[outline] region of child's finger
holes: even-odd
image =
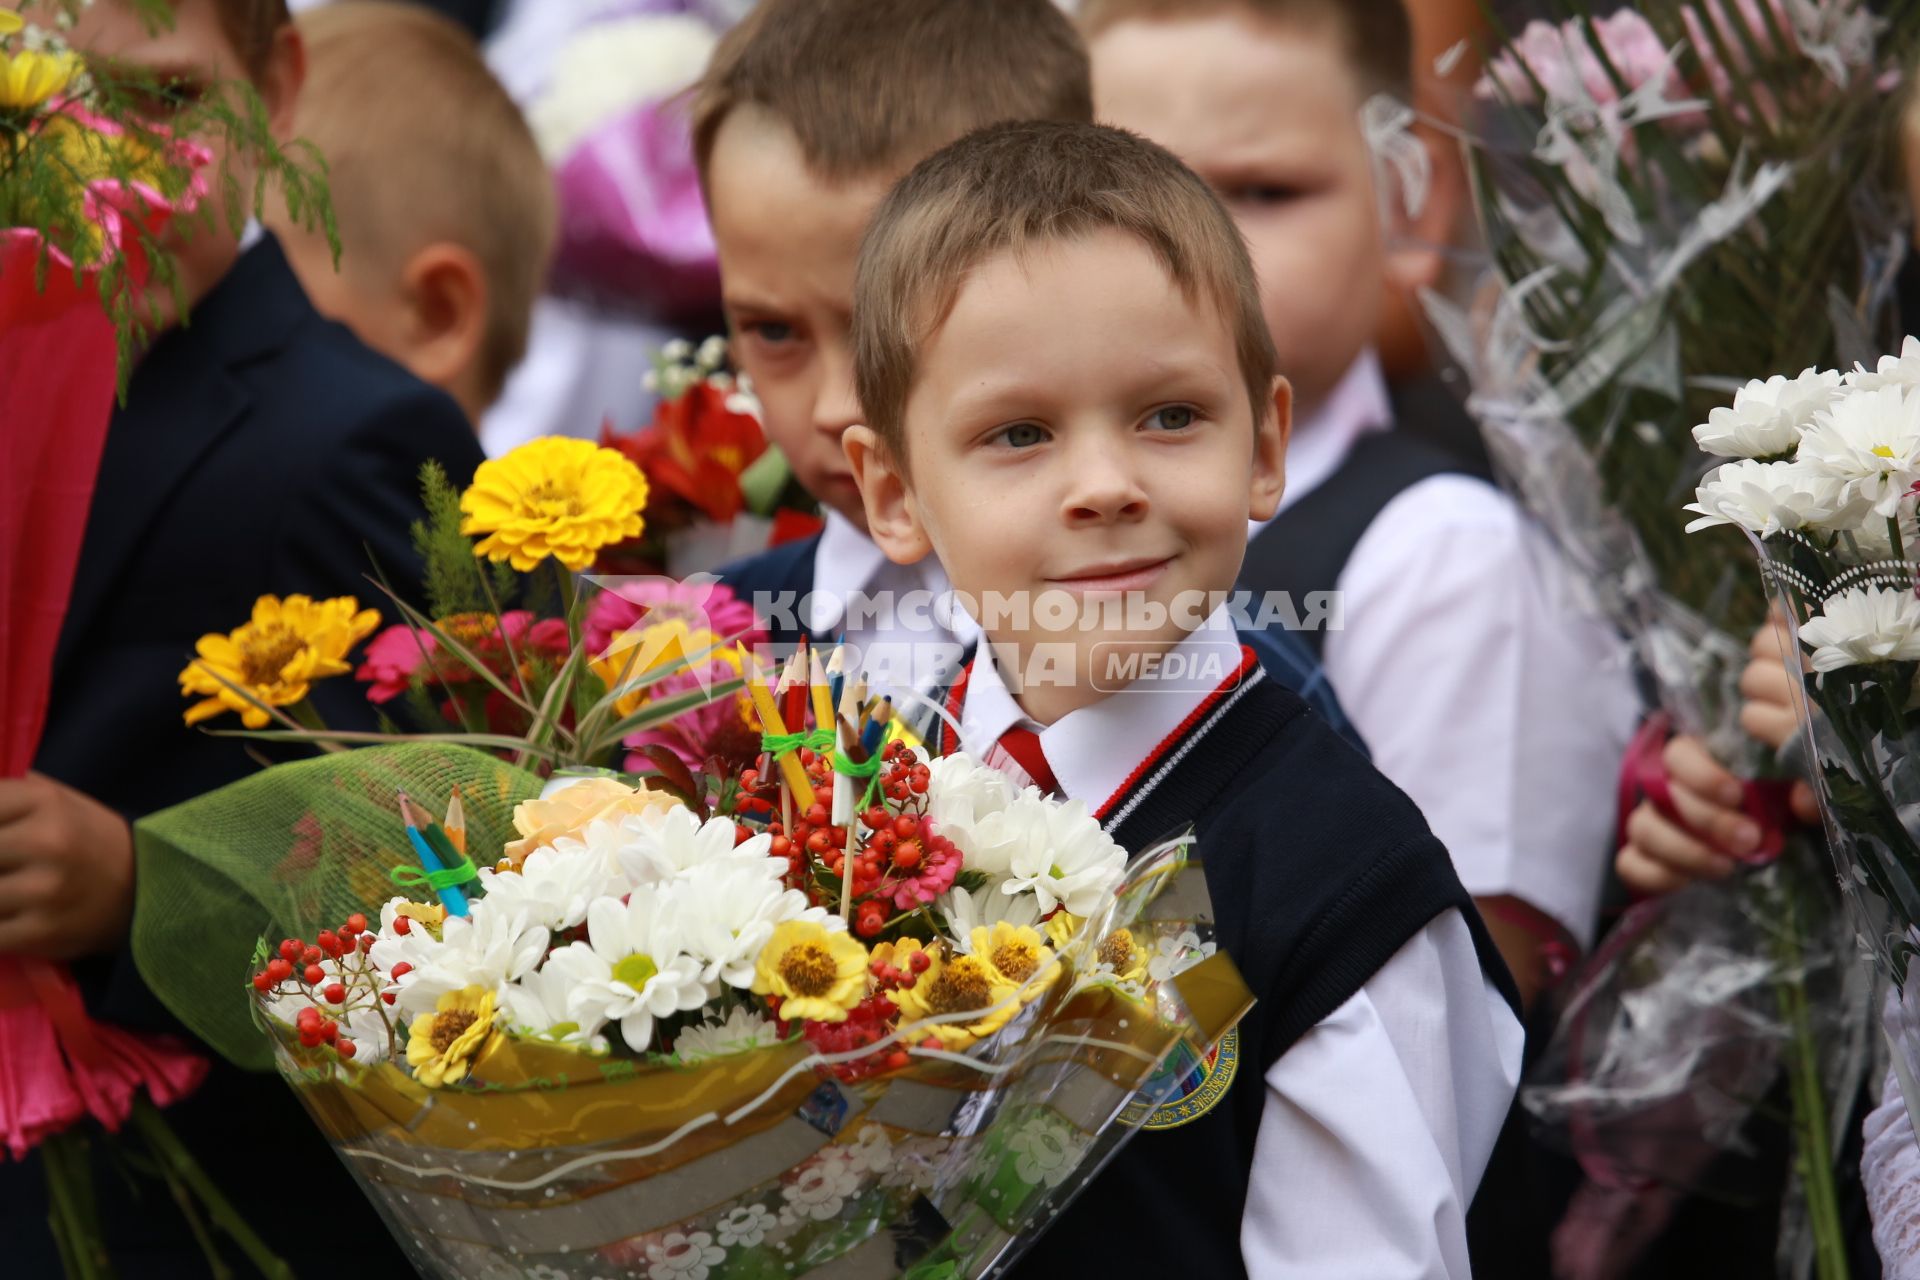
[[[1663,762],[1671,780],[1690,790],[1707,802],[1716,803],[1727,808],[1735,808],[1743,803],[1745,792],[1742,782],[1718,762],[1700,739],[1682,734],[1670,740],[1663,752]]]
[[[1691,878],[1680,875],[1648,855],[1638,845],[1628,844],[1620,849],[1616,856],[1615,871],[1624,885],[1635,894],[1648,897],[1660,896],[1677,891],[1692,883]]]
[[[1758,823],[1746,814],[1743,808],[1725,806],[1702,796],[1675,780],[1670,786],[1671,799],[1685,830],[1694,837],[1712,846],[1716,853],[1737,857],[1753,853],[1764,840],[1764,832]]]
[[[1747,702],[1740,708],[1739,723],[1744,731],[1758,741],[1778,750],[1790,741],[1799,728],[1797,717],[1791,708],[1763,702]]]
[[[1739,683],[1740,692],[1750,701],[1769,703],[1786,707],[1793,706],[1794,680],[1785,666],[1775,659],[1756,657],[1743,670]]]
[[[1642,802],[1630,816],[1627,825],[1628,847],[1635,850],[1639,857],[1686,881],[1701,879],[1719,879],[1731,874],[1736,865],[1733,859],[1711,848],[1700,839],[1662,814],[1649,802]]]
[[[1803,823],[1811,825],[1818,823],[1820,816],[1818,801],[1811,787],[1805,781],[1796,781],[1790,791],[1789,798],[1789,807],[1796,818]]]

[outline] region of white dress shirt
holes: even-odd
[[[1326,675],[1381,771],[1412,797],[1451,854],[1464,887],[1476,897],[1512,895],[1548,914],[1583,947],[1590,944],[1613,841],[1615,778],[1640,709],[1624,642],[1578,599],[1569,576],[1546,540],[1504,492],[1471,476],[1440,475],[1415,483],[1389,501],[1360,538],[1335,585],[1342,602],[1343,626],[1324,637]],[[1363,355],[1319,411],[1297,423],[1288,450],[1284,510],[1330,478],[1362,435],[1391,427],[1391,408],[1376,357]]]
[[[1464,1217],[1509,1110],[1520,1075],[1523,1030],[1508,1003],[1483,973],[1465,920],[1450,909],[1417,933],[1349,999],[1309,1031],[1270,1068],[1242,1222],[1241,1251],[1250,1277],[1285,1276],[1292,1280],[1404,1280],[1470,1277]],[[1189,688],[1141,681],[1043,727],[1026,718],[983,644],[969,679],[959,724],[962,748],[992,761],[999,737],[1015,724],[1034,729],[1063,794],[1099,810],[1115,797],[1131,773],[1221,681]],[[1224,608],[1178,646],[1184,671],[1237,670],[1240,646]]]
[[[949,581],[935,557],[929,556],[910,566],[892,563],[868,535],[836,511],[828,510],[815,557],[812,594],[800,603],[800,621],[816,635],[842,638],[862,669],[872,694],[924,693],[948,682],[958,670],[961,656],[979,635],[973,620],[953,606]]]

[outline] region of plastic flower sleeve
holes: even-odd
[[[1914,697],[1916,662],[1908,658],[1873,661],[1868,652],[1887,638],[1860,631],[1836,635],[1830,631],[1847,599],[1885,592],[1898,618],[1915,604],[1916,565],[1896,555],[1879,560],[1851,553],[1861,549],[1795,532],[1779,534],[1760,542],[1763,565],[1776,602],[1789,621],[1795,654],[1809,653],[1814,666],[1834,666],[1805,674],[1800,717],[1815,766],[1811,772],[1841,888],[1852,908],[1849,954],[1865,954],[1893,988],[1882,1021],[1911,1111],[1918,1096],[1908,1085],[1920,1080],[1920,990],[1911,967],[1920,923],[1920,725]],[[1848,662],[1838,651],[1857,645],[1861,660]],[[1818,617],[1826,629],[1808,626]]]
[[[430,1090],[393,1063],[342,1059],[325,1048],[306,1047],[266,1001],[262,1005],[278,1065],[425,1275],[531,1276],[786,1276],[830,1265],[835,1276],[977,1276],[1012,1257],[1098,1170],[1163,1094],[1162,1067],[1203,1055],[1251,1003],[1229,960],[1214,950],[1205,880],[1182,839],[1133,860],[1116,898],[1061,950],[1062,975],[1037,996],[1026,986],[1006,998],[1024,1007],[1001,1030],[959,1053],[916,1041],[926,1022],[850,1053],[819,1053],[797,1038],[685,1065],[592,1057],[568,1048],[501,1036],[462,1083]],[[851,1080],[834,1072],[898,1047],[908,1056],[905,1068]]]

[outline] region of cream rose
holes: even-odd
[[[671,794],[658,790],[632,788],[614,778],[594,777],[580,780],[542,797],[520,803],[513,812],[513,825],[523,838],[507,843],[503,850],[506,862],[516,871],[531,852],[565,838],[582,839],[589,824],[602,819],[617,821],[625,816],[681,806],[682,802]]]

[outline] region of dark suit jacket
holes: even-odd
[[[367,576],[377,560],[399,590],[417,589],[419,566],[409,543],[409,524],[420,515],[418,471],[435,458],[463,485],[483,455],[458,406],[315,313],[271,236],[249,250],[181,327],[157,339],[133,373],[126,403],[111,422],[71,600],[58,648],[48,723],[34,767],[135,818],[236,780],[258,769],[241,741],[186,728],[177,677],[200,635],[239,626],[259,594],[353,595],[391,622],[396,611]],[[168,1113],[180,1137],[252,1222],[303,1273],[330,1253],[309,1212],[295,1212],[290,1173],[317,1180],[297,1201],[345,1214],[346,1237],[367,1239],[376,1274],[405,1273],[379,1222],[278,1077],[248,1076],[220,1062],[200,1091]],[[158,1184],[133,1201],[118,1173],[102,1164],[97,1173],[102,1218],[122,1277],[204,1276],[207,1265]],[[0,1229],[21,1275],[57,1275],[39,1168],[0,1163]],[[75,967],[96,1016],[134,1029],[179,1031],[123,955],[98,958]],[[374,727],[362,687],[344,676],[315,686],[314,700],[333,727]],[[215,727],[240,727],[231,715]]]

